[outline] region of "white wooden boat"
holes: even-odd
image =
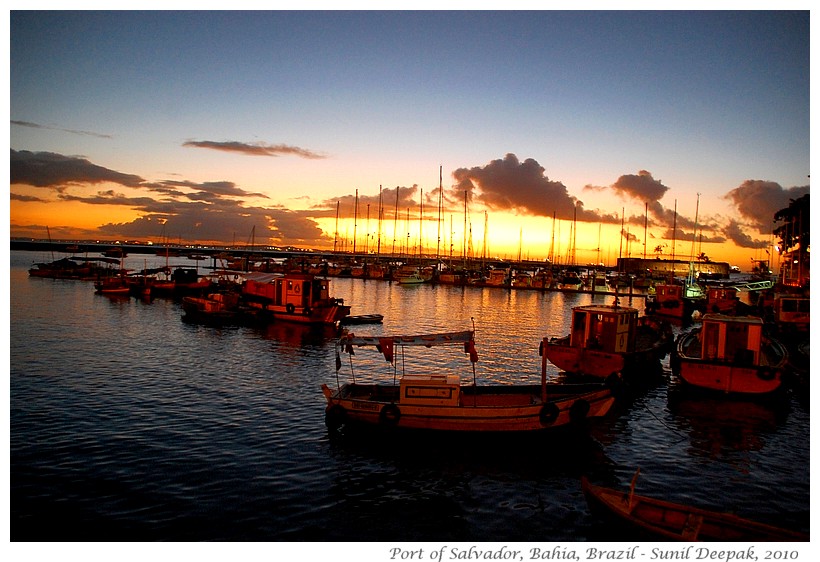
[[[546,379],[546,358],[542,356],[541,385],[475,385],[475,367],[478,357],[475,347],[473,330],[422,335],[384,337],[345,335],[338,341],[336,361],[336,389],[324,384],[322,390],[327,401],[325,422],[330,429],[359,424],[411,430],[427,430],[461,432],[534,432],[566,426],[589,418],[605,416],[615,401],[610,388],[602,383],[576,384],[548,383]],[[468,356],[472,369],[473,384],[465,384],[459,374],[439,372],[441,362],[433,362],[435,371],[412,374],[404,374],[407,349],[449,346]],[[342,352],[354,356],[356,348],[368,348],[380,351],[392,366],[392,381],[383,383],[339,382]],[[356,379],[363,380],[363,373],[356,372]]]

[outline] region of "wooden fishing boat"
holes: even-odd
[[[638,377],[647,377],[660,372],[662,359],[670,352],[674,341],[670,325],[645,316],[640,317],[637,308],[619,306],[617,298],[612,305],[587,305],[572,307],[570,334],[564,337],[552,337],[542,348],[542,352],[550,362],[563,371],[571,374],[592,376],[604,378],[620,374],[626,379]]]
[[[679,337],[672,356],[671,365],[673,372],[689,385],[730,394],[764,394],[773,392],[781,387],[782,371],[788,360],[788,351],[779,341],[766,336],[763,331],[763,319],[751,316],[732,316],[708,313],[702,317],[702,325],[683,334]]]
[[[184,319],[191,322],[213,324],[230,324],[243,322],[244,316],[237,293],[225,292],[227,293],[214,293],[203,297],[195,296],[184,296],[181,303],[184,313]]]
[[[334,298],[329,295],[330,280],[308,273],[293,273],[275,274],[256,273],[247,275],[241,291],[243,302],[248,306],[270,316],[273,320],[305,324],[319,324],[336,325],[350,313],[350,307],[345,305],[342,299]]]
[[[478,357],[475,347],[473,330],[422,335],[376,337],[348,334],[341,337],[337,345],[336,366],[337,388],[332,390],[326,383],[321,387],[327,401],[325,421],[329,429],[336,429],[343,425],[361,425],[394,429],[494,433],[535,432],[577,424],[588,418],[604,416],[615,402],[611,390],[603,383],[583,384],[553,384],[546,381],[546,359],[542,358],[541,385],[476,385],[475,380],[475,367]],[[362,383],[363,374],[358,372],[352,382],[340,384],[341,353],[345,352],[352,356],[355,348],[378,349],[392,366],[392,382]],[[472,366],[473,384],[462,384],[461,374],[444,371],[445,364],[428,356],[434,352],[423,349],[448,345],[467,355]],[[412,375],[404,373],[407,362],[407,351],[410,347],[426,358],[425,365],[435,365],[436,371]]]
[[[646,303],[646,313],[682,319],[689,318],[697,310],[704,308],[706,304],[706,297],[702,288],[694,282],[681,284],[673,282],[654,284],[654,298]]]
[[[739,541],[760,542],[778,542],[809,541],[809,535],[742,518],[733,514],[713,511],[635,494],[635,487],[639,470],[633,478],[628,492],[592,484],[584,476],[581,481],[582,489],[591,511],[612,520],[620,527],[632,530],[641,539],[673,541],[708,541],[731,542]]]
[[[112,295],[130,295],[130,285],[128,279],[124,276],[115,276],[102,278],[94,282],[95,292],[99,294]]]

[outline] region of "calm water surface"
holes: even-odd
[[[149,302],[96,295],[90,283],[29,278],[27,268],[50,257],[32,252],[10,254],[10,524],[12,541],[583,541],[621,540],[590,514],[578,482],[585,473],[596,481],[626,487],[636,469],[641,468],[638,491],[805,531],[809,531],[809,399],[793,389],[772,404],[696,399],[681,391],[671,376],[591,426],[588,434],[514,439],[410,439],[397,442],[375,436],[327,435],[320,384],[335,382],[333,334],[278,323],[265,329],[208,327],[183,323],[180,303],[161,298]],[[332,293],[352,306],[352,314],[382,313],[385,324],[351,327],[358,334],[390,334],[476,329],[479,358],[476,375],[480,382],[538,382],[540,374],[539,339],[545,335],[564,335],[568,330],[570,306],[594,302],[611,303],[612,297],[438,286],[406,287],[379,281],[333,279]],[[141,255],[126,267],[144,267]]]

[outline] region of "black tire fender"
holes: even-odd
[[[393,403],[383,406],[379,414],[379,420],[382,425],[389,426],[396,426],[399,422],[401,415],[399,408]]]
[[[539,417],[540,423],[544,426],[548,426],[552,424],[557,420],[559,413],[559,409],[557,405],[553,403],[544,404],[539,413]]]
[[[286,308],[287,313],[292,314],[293,314],[295,310],[295,306],[291,303],[287,303],[285,308]]]
[[[345,408],[339,404],[334,404],[325,409],[325,423],[328,428],[333,430],[337,429],[347,421],[347,412]]]
[[[311,315],[311,311],[310,307],[305,307],[302,312],[304,316],[309,316]]]

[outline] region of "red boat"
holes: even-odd
[[[670,326],[645,316],[640,317],[637,308],[618,306],[617,301],[612,305],[588,305],[573,307],[570,334],[561,338],[551,338],[542,349],[548,360],[561,370],[571,374],[588,375],[604,378],[620,374],[627,378],[635,376],[644,376],[659,372],[661,359],[672,349],[673,337]]]
[[[242,300],[250,307],[270,315],[272,319],[303,324],[320,324],[335,325],[350,313],[350,307],[343,304],[343,299],[329,297],[329,280],[309,273],[263,274],[265,273],[249,274],[242,288]]]
[[[781,342],[763,335],[763,319],[750,316],[732,316],[710,313],[703,316],[701,326],[679,336],[671,364],[673,372],[691,386],[732,394],[760,395],[773,392],[781,387],[782,371],[788,360],[788,352]]]

